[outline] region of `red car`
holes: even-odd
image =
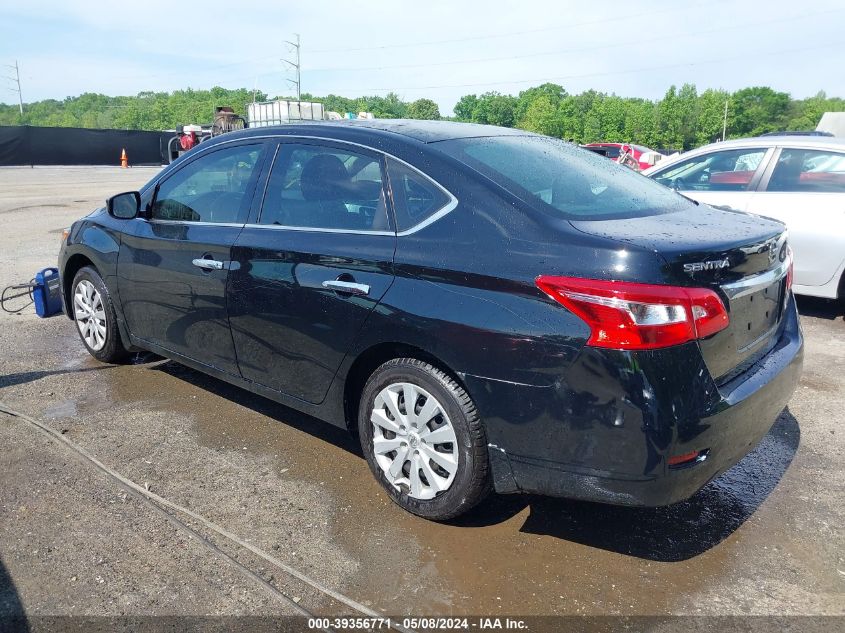
[[[643,170],[653,166],[651,162],[643,162],[641,159],[643,154],[654,151],[644,146],[622,143],[592,143],[583,145],[584,148],[599,152],[618,163],[624,148],[630,153],[637,162],[639,170]]]

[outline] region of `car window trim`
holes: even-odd
[[[246,224],[240,222],[234,223],[225,223],[201,221],[181,220],[155,219],[150,218],[144,220],[150,223],[157,224],[182,225],[201,226],[237,227],[236,228],[242,227]]]
[[[369,235],[380,234],[399,236],[406,236],[414,234],[446,216],[458,206],[459,200],[453,193],[433,178],[415,166],[389,152],[356,142],[321,136],[311,135],[277,134],[273,135],[257,135],[248,139],[275,139],[279,145],[286,139],[309,139],[353,146],[365,149],[395,160],[413,170],[442,190],[451,200],[439,210],[421,222],[401,232],[394,231],[384,232],[364,231],[360,233]],[[264,225],[252,223],[237,226],[243,226],[251,228],[302,230],[321,232],[334,232],[357,233],[357,231],[342,229],[314,229],[303,227],[282,227],[278,225]],[[216,143],[210,148],[203,148],[201,143],[196,149],[203,150],[200,154],[204,154],[219,146],[246,140],[238,137],[238,139],[224,140]],[[390,203],[392,208],[392,190]]]
[[[244,221],[232,223],[225,223],[185,220],[171,220],[148,217],[142,219],[149,223],[179,225],[206,226],[237,227],[243,227],[249,218],[253,204],[257,187],[266,158],[268,144],[266,140],[255,142],[251,139],[234,139],[226,143],[221,142],[188,160],[155,182],[153,195],[149,202],[149,212],[152,213],[161,185],[166,182],[189,165],[195,162],[204,156],[213,153],[221,145],[240,142],[241,145],[257,145],[261,150],[256,164],[255,171],[250,177],[250,182],[247,187],[250,191],[250,201],[244,213],[242,213]]]

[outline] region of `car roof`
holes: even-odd
[[[461,138],[467,138],[497,136],[535,136],[535,134],[524,130],[481,124],[449,121],[416,120],[406,119],[376,119],[372,120],[352,120],[345,123],[348,125],[404,135],[426,143]]]
[[[522,130],[488,125],[450,121],[439,121],[400,119],[357,119],[336,121],[299,121],[280,125],[247,129],[228,133],[217,138],[233,139],[239,136],[246,137],[257,135],[282,135],[302,133],[313,134],[317,131],[326,133],[332,137],[342,140],[347,133],[354,130],[369,132],[376,136],[402,136],[424,143],[430,143],[453,139],[498,136],[537,136],[536,134]]]
[[[785,145],[797,147],[827,147],[840,150],[845,149],[845,138],[816,136],[778,135],[747,138],[716,142],[694,149],[689,152],[709,151],[716,149],[736,147],[736,148],[751,147],[773,147]]]
[[[802,149],[828,149],[838,151],[845,151],[845,138],[834,137],[784,135],[778,136],[754,137],[721,141],[702,146],[688,151],[667,157],[643,172],[646,176],[660,171],[678,162],[689,158],[719,150],[728,149],[759,148],[788,147]]]

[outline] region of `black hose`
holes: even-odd
[[[0,294],[0,307],[4,311],[8,313],[16,314],[33,303],[34,303],[33,289],[36,287],[35,278],[28,283],[8,286]],[[6,302],[23,297],[28,297],[28,301],[20,306],[13,309],[7,308]],[[16,290],[24,290],[15,294],[8,294]]]

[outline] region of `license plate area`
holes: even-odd
[[[743,354],[751,351],[773,334],[777,327],[782,313],[782,298],[784,281],[780,279],[763,288],[731,300],[731,326],[734,332],[734,339],[738,353]]]

